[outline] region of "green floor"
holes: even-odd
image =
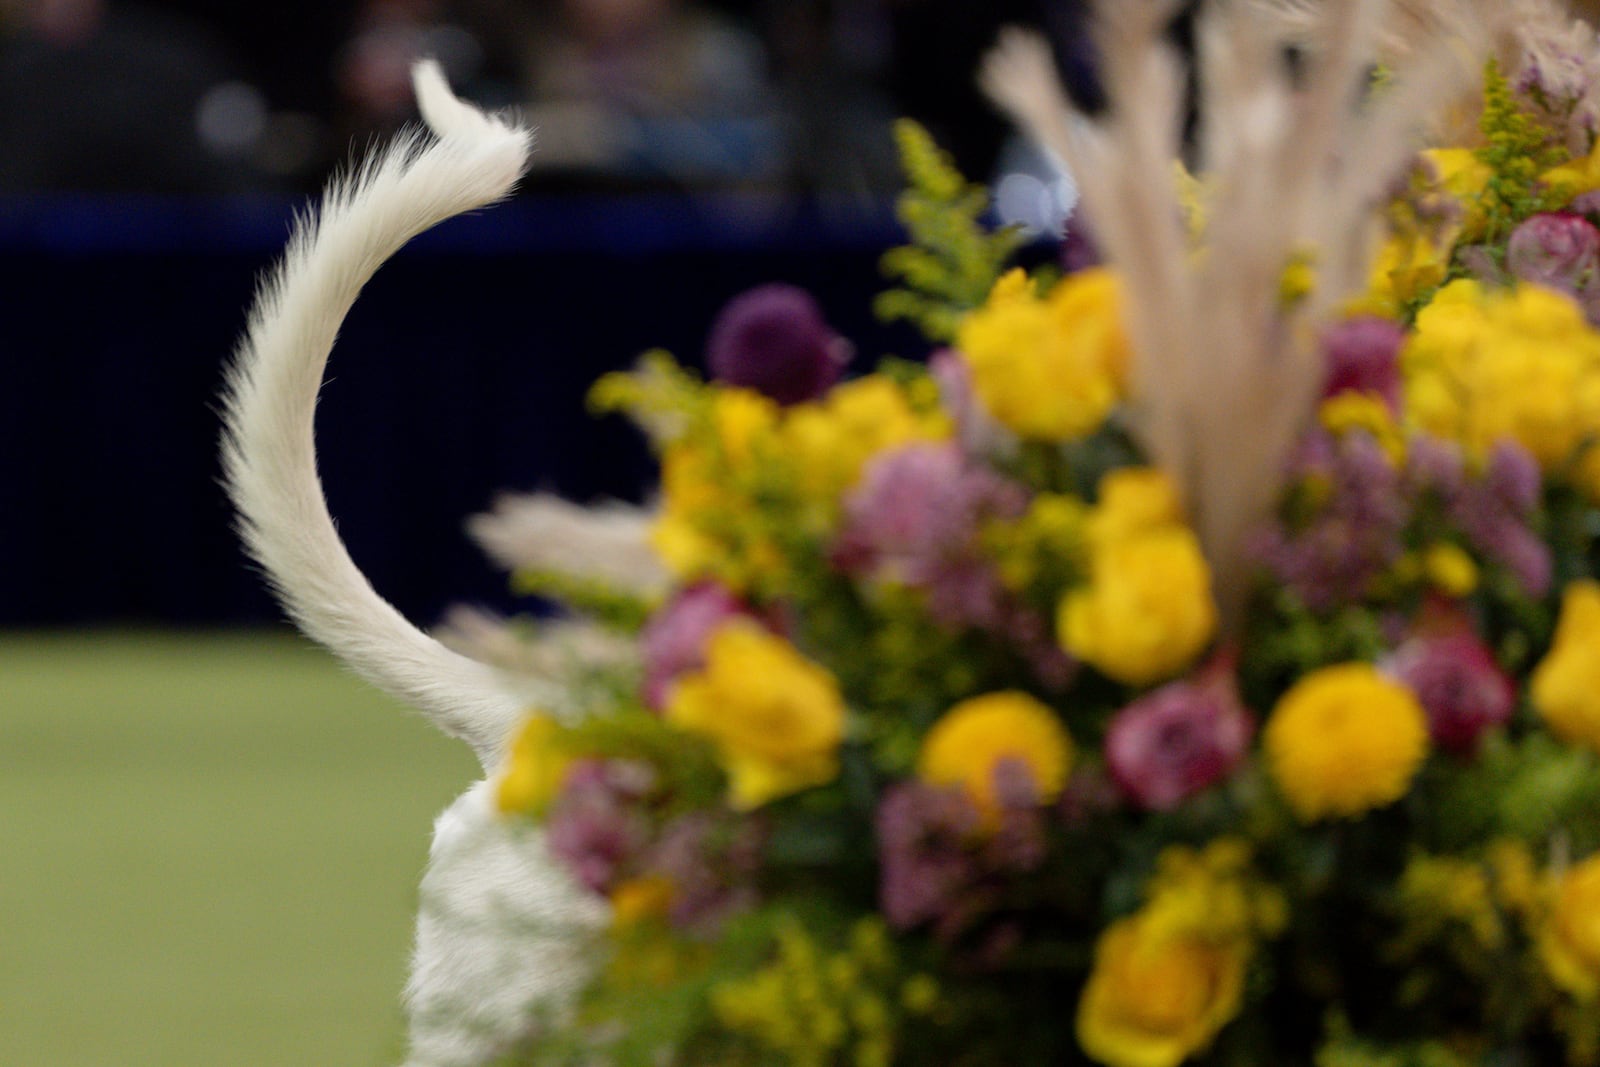
[[[403,980],[417,883],[435,814],[472,781],[477,767],[465,748],[345,674],[326,655],[284,634],[104,634],[39,636],[0,634],[0,1064],[4,1067],[393,1067],[399,1046],[398,993]]]

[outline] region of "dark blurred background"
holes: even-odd
[[[318,428],[328,495],[358,562],[403,611],[425,625],[456,599],[507,606],[502,583],[465,539],[460,522],[502,489],[552,488],[579,499],[641,496],[651,469],[636,436],[618,422],[589,420],[581,399],[594,378],[659,345],[694,363],[715,310],[743,288],[779,279],[812,289],[834,325],[867,356],[924,354],[917,337],[872,320],[880,253],[899,239],[891,204],[899,180],[889,129],[897,114],[923,120],[971,178],[999,179],[1008,215],[1051,229],[1072,199],[1058,172],[1015,142],[973,86],[973,68],[1001,24],[1021,21],[1049,30],[1069,78],[1092,103],[1081,4],[1067,0],[723,0],[284,0],[271,4],[167,0],[0,0],[0,627],[96,622],[254,623],[277,615],[237,552],[216,482],[214,397],[258,275],[281,250],[293,212],[338,168],[414,117],[407,70],[416,56],[434,55],[466,98],[519,112],[540,131],[534,168],[516,201],[425,235],[384,270],[354,311],[335,354]]]

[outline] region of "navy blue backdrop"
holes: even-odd
[[[592,380],[657,345],[696,362],[709,320],[728,297],[756,283],[781,280],[808,287],[864,356],[923,354],[914,334],[874,322],[869,300],[883,286],[876,260],[898,236],[887,210],[833,214],[812,205],[723,197],[715,200],[519,200],[425,234],[383,270],[357,304],[334,353],[318,423],[324,480],[342,533],[377,588],[412,619],[427,624],[455,600],[508,606],[502,577],[482,561],[461,530],[463,518],[485,507],[498,489],[552,488],[581,500],[607,495],[637,499],[652,470],[638,436],[618,419],[590,420],[582,398]],[[278,615],[238,552],[217,484],[215,399],[226,357],[241,329],[255,278],[280,252],[294,205],[273,201],[40,200],[0,202],[0,626],[126,621],[188,624],[258,622]]]

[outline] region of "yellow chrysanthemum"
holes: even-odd
[[[1422,571],[1434,587],[1451,596],[1458,597],[1468,596],[1477,588],[1479,580],[1479,570],[1471,555],[1457,545],[1447,542],[1438,542],[1428,547],[1424,552],[1420,561]]]
[[[1058,614],[1058,637],[1065,650],[1115,680],[1142,687],[1171,677],[1190,665],[1211,641],[1218,622],[1211,590],[1211,574],[1194,533],[1182,526],[1168,526],[1105,544],[1092,555],[1090,582],[1063,597]]]
[[[1279,700],[1264,729],[1263,744],[1269,771],[1292,809],[1303,821],[1355,816],[1396,801],[1406,792],[1430,747],[1426,715],[1410,690],[1384,677],[1370,664],[1352,663],[1323,668],[1304,677]]]
[[[525,720],[514,739],[496,785],[496,805],[502,813],[538,815],[542,813],[560,788],[573,758],[557,741],[561,726],[552,716],[535,712]]]
[[[833,780],[838,774],[837,752],[844,733],[845,710],[836,680],[828,671],[801,656],[789,643],[746,621],[738,620],[720,626],[707,643],[705,668],[681,678],[673,688],[664,715],[669,723],[710,738],[730,779],[730,802],[735,808],[750,809],[786,795]]]
[[[1017,269],[1000,278],[985,305],[968,316],[958,330],[957,345],[971,370],[974,391],[994,419],[1021,436],[1049,442],[1082,438],[1098,429],[1120,397],[1131,354],[1120,316],[1122,303],[1120,280],[1107,270],[1095,269],[1077,273],[1059,283],[1045,299],[1035,295],[1026,274]]]
[[[1564,592],[1562,607],[1553,645],[1531,675],[1530,692],[1532,703],[1552,731],[1565,741],[1600,751],[1600,584],[1590,578],[1569,583]]]
[[[962,786],[982,813],[992,818],[1000,810],[995,794],[994,769],[1001,760],[1014,759],[1027,766],[1041,802],[1049,803],[1059,795],[1069,776],[1073,757],[1072,741],[1055,712],[1026,693],[1008,691],[986,694],[960,702],[945,713],[924,738],[916,769],[919,777],[933,784]]]
[[[1212,940],[1195,933],[1176,933],[1163,929],[1148,909],[1112,924],[1097,941],[1092,972],[1079,1002],[1076,1035],[1085,1054],[1108,1067],[1174,1067],[1207,1046],[1240,1009],[1244,979],[1252,944],[1243,938]]]
[[[1576,460],[1581,460],[1576,481],[1592,495],[1600,495],[1600,456],[1588,446],[1600,430],[1600,334],[1590,327],[1577,305],[1564,295],[1525,283],[1509,290],[1489,291],[1470,279],[1450,283],[1418,314],[1415,331],[1402,353],[1409,417],[1422,431],[1462,443],[1473,457],[1484,457],[1498,441],[1508,437],[1527,448],[1546,472],[1564,471]]]
[[[1556,985],[1579,999],[1592,1002],[1600,997],[1600,855],[1595,855],[1568,869],[1556,882],[1552,906],[1539,932],[1538,952],[1547,972]]]

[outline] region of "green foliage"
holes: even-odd
[[[590,411],[596,415],[618,413],[627,415],[646,432],[658,448],[682,437],[695,422],[709,417],[709,397],[705,383],[691,371],[684,368],[665,351],[657,349],[645,354],[632,371],[606,373],[591,388],[587,398]]]
[[[636,760],[650,765],[661,777],[661,794],[669,799],[668,813],[718,807],[725,792],[726,780],[709,744],[702,737],[675,729],[658,716],[636,705],[619,709],[610,714],[590,716],[562,729],[561,745],[564,750],[585,756]]]
[[[988,208],[988,192],[981,186],[967,183],[925,129],[913,121],[902,119],[895,126],[895,136],[909,186],[897,202],[897,215],[908,231],[910,243],[886,253],[881,263],[885,273],[902,284],[879,295],[873,308],[885,320],[907,319],[915,323],[932,342],[951,342],[963,315],[983,303],[1003,267],[1023,241],[1014,227],[991,233],[980,220]]]
[[[516,594],[540,596],[555,601],[574,612],[626,633],[638,632],[658,606],[655,602],[597,581],[584,579],[573,574],[551,570],[523,568],[514,571],[511,577],[511,588]]]
[[[1492,172],[1480,202],[1486,217],[1485,242],[1493,250],[1516,225],[1533,215],[1562,207],[1566,196],[1559,190],[1547,189],[1540,180],[1541,174],[1565,161],[1566,152],[1541,121],[1522,106],[1496,60],[1489,60],[1485,74],[1484,106],[1479,126],[1487,143],[1477,151],[1478,157]]]

